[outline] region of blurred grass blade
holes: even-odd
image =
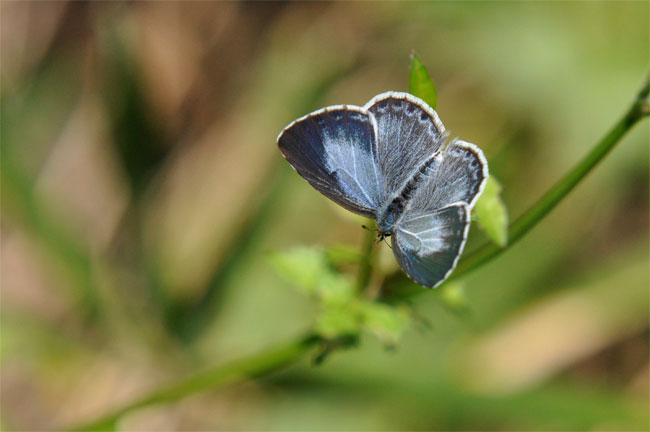
[[[481,393],[502,394],[515,394],[560,374],[572,366],[595,356],[607,348],[645,330],[648,322],[648,250],[644,248],[634,254],[602,263],[597,269],[560,288],[554,293],[532,302],[506,317],[495,326],[467,341],[457,353],[454,364],[467,387]],[[560,329],[548,340],[544,340],[550,329]],[[511,347],[518,347],[516,356],[512,354]],[[529,359],[522,363],[521,358]]]
[[[76,65],[74,60],[53,59],[40,64],[23,86],[3,93],[0,114],[0,178],[2,197],[2,215],[29,233],[47,255],[48,259],[70,284],[75,301],[81,303],[85,317],[93,317],[98,313],[97,288],[92,272],[92,261],[87,246],[82,239],[76,238],[64,219],[48,201],[36,191],[35,184],[44,163],[50,155],[53,138],[61,133],[81,93],[81,82],[67,79]]]
[[[55,57],[44,62],[16,88],[2,89],[2,97],[0,101],[0,150],[4,155],[10,153],[13,162],[17,162],[27,175],[31,183],[35,181],[43,165],[49,156],[53,146],[57,142],[53,137],[59,136],[79,101],[82,90],[82,82],[67,79],[79,65],[76,59],[63,59]]]
[[[431,108],[435,109],[437,105],[437,93],[436,88],[428,73],[426,68],[417,55],[413,52],[411,55],[411,66],[409,84],[409,93],[425,101]]]
[[[184,304],[176,303],[169,316],[171,329],[181,340],[188,343],[199,337],[217,315],[221,296],[224,292],[224,288],[229,282],[231,277],[237,273],[245,262],[248,255],[268,225],[273,222],[275,212],[282,207],[282,198],[281,193],[292,171],[278,164],[272,167],[269,175],[263,176],[260,188],[262,196],[261,202],[253,212],[243,215],[245,219],[241,229],[225,249],[229,253],[213,267],[211,275],[200,297],[192,302]]]
[[[223,365],[189,376],[173,384],[160,388],[89,423],[72,428],[71,430],[83,431],[112,429],[123,415],[135,410],[149,406],[176,401],[205,390],[219,388],[233,383],[266,375],[290,364],[298,359],[319,343],[320,339],[312,334],[307,335],[284,345]]]
[[[189,342],[196,339],[209,325],[216,316],[220,297],[231,276],[235,273],[266,228],[272,224],[275,212],[282,208],[283,193],[287,181],[294,173],[284,161],[278,160],[261,179],[258,190],[265,196],[252,214],[242,215],[247,219],[225,249],[229,251],[225,258],[215,264],[209,280],[200,298],[190,304],[180,305],[173,315],[175,331],[182,340]],[[343,66],[331,72],[313,84],[309,91],[300,92],[296,109],[297,114],[312,111],[327,92],[344,77],[360,67],[361,63],[357,61]],[[259,202],[259,196],[254,198]]]
[[[146,189],[153,175],[169,151],[171,144],[163,132],[159,123],[155,121],[155,112],[149,104],[140,81],[132,41],[124,35],[129,33],[125,31],[126,23],[109,21],[105,24],[99,46],[102,60],[103,80],[105,86],[102,90],[109,115],[111,134],[132,190],[136,198]]]
[[[493,242],[502,247],[506,246],[508,239],[508,214],[507,209],[501,198],[501,192],[502,188],[500,183],[494,176],[490,175],[488,179],[482,194],[475,206],[474,211],[477,220],[483,230]]]
[[[109,250],[110,258],[123,268],[137,269],[141,282],[122,291],[129,303],[134,298],[146,296],[155,307],[167,326],[171,326],[174,306],[171,302],[159,270],[146,253],[144,245],[142,207],[143,196],[172,148],[172,140],[165,132],[145,92],[138,66],[134,40],[131,36],[130,20],[120,17],[113,17],[101,22],[98,41],[98,49],[102,73],[101,94],[107,114],[111,139],[131,192],[131,202],[122,216]]]
[[[497,425],[489,430],[533,430],[548,431],[559,430],[582,431],[606,430],[611,431],[648,431],[648,417],[647,398],[632,393],[627,389],[612,385],[596,385],[592,382],[562,376],[558,379],[514,394],[489,394],[473,392],[449,379],[422,378],[418,379],[404,379],[402,375],[378,374],[358,369],[350,373],[339,373],[323,378],[299,371],[294,372],[286,380],[292,384],[309,384],[313,392],[318,393],[335,387],[342,394],[363,400],[381,395],[383,406],[390,410],[403,406],[407,406],[410,418],[417,418],[420,423],[439,425],[435,430],[488,430],[471,426],[472,421],[484,425]]]
[[[94,317],[99,311],[97,295],[97,288],[93,274],[92,263],[88,250],[69,231],[61,219],[34,191],[31,178],[21,168],[6,152],[2,152],[1,162],[2,204],[2,213],[17,221],[19,225],[35,236],[39,244],[47,254],[49,259],[63,274],[77,291],[86,317]]]

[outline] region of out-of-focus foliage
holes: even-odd
[[[239,2],[160,3],[1,2],[0,154],[2,187],[1,420],[5,430],[57,429],[89,420],[160,385],[296,337],[315,324],[340,328],[339,316],[319,316],[319,305],[291,288],[266,257],[300,245],[321,247],[317,261],[337,268],[345,281],[355,278],[364,232],[358,221],[320,195],[289,168],[276,148],[275,137],[288,122],[315,109],[332,104],[363,104],[379,92],[409,90],[409,53],[414,50],[437,86],[437,112],[452,135],[481,146],[502,186],[502,199],[514,219],[583,156],[624,110],[648,68],[648,4],[644,2],[459,2],[295,3]],[[494,261],[437,292],[416,297],[408,310],[374,304],[351,316],[382,339],[363,336],[352,349],[334,352],[318,368],[306,361],[271,377],[129,413],[115,425],[121,430],[327,430],[648,430],[648,219],[648,122],[634,129],[591,175],[524,239]],[[390,249],[379,243],[370,287],[401,280]],[[473,226],[466,251],[492,240]],[[383,349],[400,337],[396,350]]]
[[[354,288],[353,283],[335,270],[329,263],[325,252],[312,248],[299,248],[288,251],[274,254],[272,258],[272,264],[283,277],[306,294],[316,297],[326,305],[340,305],[348,302],[354,298]]]
[[[478,222],[490,239],[502,247],[506,245],[508,240],[508,214],[507,209],[501,198],[502,186],[494,176],[489,176],[481,196],[477,201],[474,209],[474,213]]]
[[[394,346],[408,326],[409,318],[406,308],[372,302],[358,296],[353,281],[349,278],[342,275],[328,259],[333,254],[314,248],[297,248],[288,251],[274,254],[271,258],[271,262],[281,276],[304,293],[318,300],[320,309],[316,315],[315,331],[321,337],[334,339],[367,331],[376,335],[385,345]]]
[[[454,281],[443,284],[439,291],[439,296],[443,305],[453,312],[462,314],[470,311],[470,309],[464,285],[462,282]]]

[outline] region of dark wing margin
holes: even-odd
[[[315,188],[329,198],[349,210],[367,217],[376,218],[376,213],[384,197],[383,181],[380,169],[377,163],[377,150],[376,145],[377,127],[374,117],[363,108],[354,106],[341,105],[318,110],[291,123],[279,135],[277,141],[281,152],[295,170]]]
[[[423,162],[440,150],[445,138],[445,129],[436,112],[420,99],[407,93],[395,92],[387,92],[376,96],[364,106],[376,119],[378,128],[377,145],[378,162],[384,177],[384,188],[389,193],[401,190],[404,185],[413,175]]]
[[[455,267],[465,245],[470,224],[470,210],[465,202],[456,203],[431,213],[400,221],[393,233],[391,239],[395,255],[401,267],[412,280],[425,287],[434,288],[441,284],[451,273]]]

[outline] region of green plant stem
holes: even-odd
[[[579,163],[553,186],[531,207],[509,226],[507,246],[501,247],[491,242],[486,244],[460,260],[459,264],[447,282],[459,278],[472,271],[504,252],[512,246],[535,226],[562,201],[565,196],[602,160],[639,121],[650,114],[650,103],[648,99],[650,91],[650,76],[646,76],[644,83],[631,106],[609,131]],[[401,285],[398,289],[382,294],[382,300],[387,301],[397,301],[427,292],[412,282],[407,286]]]
[[[103,430],[112,429],[119,418],[125,414],[137,409],[157,404],[175,401],[192,394],[211,388],[217,388],[249,378],[255,378],[263,376],[275,371],[295,361],[305,354],[320,341],[319,337],[313,334],[308,334],[301,338],[278,347],[195,374],[178,382],[154,391],[91,422],[73,428],[70,430]]]
[[[519,240],[535,226],[562,201],[565,196],[610,152],[628,131],[642,119],[650,114],[648,97],[650,90],[650,80],[647,76],[644,84],[631,106],[623,116],[581,161],[549,190],[531,207],[509,226],[508,233],[508,245],[502,248],[492,243],[487,244],[462,260],[450,279],[455,279],[475,269],[505,251]]]
[[[372,229],[376,227],[376,224],[374,220],[368,220],[362,243],[360,264],[356,284],[357,293],[362,293],[366,287],[367,287],[371,277],[374,258],[374,248],[376,236],[376,232]]]
[[[210,388],[215,389],[248,378],[266,375],[297,360],[320,342],[320,338],[312,333],[294,342],[197,374],[143,397],[75,430],[94,430],[111,428],[121,416],[136,409],[160,403],[178,400],[184,397]],[[463,260],[450,279],[459,277],[480,266],[509,248],[548,214],[598,163],[638,121],[650,114],[648,95],[650,91],[650,81],[646,78],[645,83],[632,106],[584,159],[517,220],[510,225],[508,246],[500,248],[491,244],[483,247]],[[368,280],[372,267],[369,261],[362,266],[367,266],[367,270],[360,270],[359,281]],[[372,250],[372,244],[368,245],[368,237],[372,237],[369,231],[363,251]],[[429,292],[420,288],[416,292]],[[390,298],[404,296],[397,295]]]

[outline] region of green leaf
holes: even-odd
[[[445,307],[456,314],[463,314],[470,311],[469,305],[463,284],[459,282],[448,282],[441,286],[438,291],[439,297]]]
[[[277,272],[290,283],[300,288],[303,293],[317,297],[327,305],[340,305],[350,301],[354,296],[354,288],[352,282],[332,268],[329,263],[327,253],[317,248],[300,247],[287,251],[273,254],[270,259],[271,263]]]
[[[270,261],[277,273],[290,283],[302,289],[304,293],[310,295],[315,293],[318,281],[317,276],[321,270],[320,254],[317,250],[308,248],[296,248],[289,251],[275,253],[270,257]]]
[[[348,264],[356,264],[360,262],[362,257],[358,250],[358,248],[354,248],[348,245],[334,245],[327,248],[326,251],[327,258],[331,265],[336,266]]]
[[[474,211],[477,220],[483,230],[493,242],[502,247],[505,247],[508,241],[508,214],[507,209],[501,198],[501,186],[494,176],[489,176],[482,194],[475,206]]]
[[[404,308],[381,303],[363,301],[359,303],[361,317],[363,321],[363,328],[377,336],[381,342],[388,346],[395,346],[401,336],[408,327],[410,321],[408,313]]]
[[[354,309],[349,304],[336,307],[326,307],[319,315],[316,321],[315,329],[318,334],[326,338],[331,339],[339,337],[343,335],[356,334],[360,332],[360,320]]]
[[[409,93],[425,101],[431,108],[435,109],[437,104],[437,93],[436,88],[428,73],[426,68],[414,52],[411,56],[411,65],[409,85]]]
[[[317,295],[326,305],[338,305],[345,304],[354,297],[354,286],[352,282],[342,275],[331,269],[328,271],[321,274],[321,279],[317,285]]]

